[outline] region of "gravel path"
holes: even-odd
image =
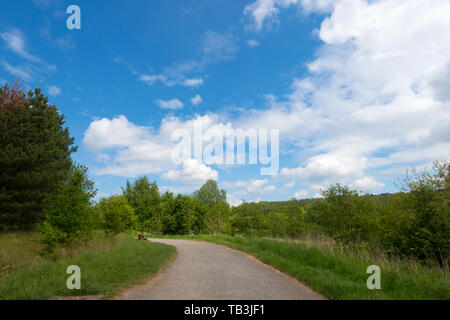
[[[146,284],[128,289],[121,293],[117,298],[122,299],[153,300],[249,300],[270,300],[275,299],[280,300],[289,299],[293,300],[304,299],[322,299],[324,298],[296,280],[270,267],[243,253],[215,244],[197,241],[164,239],[150,239],[154,242],[159,242],[175,246],[178,252],[177,258],[165,271]]]

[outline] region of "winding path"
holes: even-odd
[[[280,300],[289,299],[293,300],[304,299],[322,299],[324,298],[296,280],[272,268],[241,252],[219,245],[198,241],[163,239],[150,239],[154,242],[159,242],[175,246],[178,252],[177,258],[166,270],[146,284],[128,289],[121,293],[117,298],[122,299],[145,300],[251,300],[270,300],[275,299]]]

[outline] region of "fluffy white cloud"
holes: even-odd
[[[162,178],[172,180],[180,180],[187,183],[201,183],[205,182],[209,179],[217,180],[219,176],[217,171],[209,167],[195,159],[187,159],[183,161],[182,170],[171,170],[166,173],[162,174]]]
[[[184,104],[179,100],[178,99],[164,100],[159,99],[155,101],[159,106],[160,108],[165,109],[175,110],[183,108]]]
[[[211,114],[197,117],[189,120],[183,120],[173,116],[169,116],[163,119],[158,130],[148,127],[138,126],[128,121],[124,115],[111,119],[94,120],[84,134],[83,145],[93,152],[97,152],[98,166],[93,172],[99,175],[114,175],[126,177],[133,177],[145,174],[163,174],[166,179],[178,177],[184,182],[193,183],[203,181],[205,177],[214,179],[218,176],[218,172],[203,164],[195,161],[186,161],[179,165],[172,161],[172,153],[177,142],[172,141],[172,133],[180,128],[191,135],[193,142],[196,137],[194,133],[194,127],[200,125],[204,131],[210,130],[224,130],[230,126],[219,121],[217,115]]]
[[[196,106],[203,102],[202,97],[198,94],[196,95],[191,99],[191,103]]]
[[[104,118],[100,120],[96,120],[91,123],[84,135],[83,144],[91,150],[97,151],[117,147],[130,146],[136,141],[140,140],[145,133],[145,128],[137,126],[127,120],[125,116],[122,115],[111,120]]]
[[[450,106],[448,85],[450,81],[450,41],[443,41],[444,35],[450,35],[450,21],[445,13],[450,11],[450,2],[442,0],[329,1],[268,1],[255,1],[246,11],[260,28],[268,21],[275,19],[280,9],[295,4],[305,11],[316,11],[329,12],[317,33],[323,43],[317,54],[317,58],[308,64],[309,75],[301,79],[294,79],[291,91],[286,100],[278,101],[274,96],[268,96],[269,109],[263,110],[253,110],[251,119],[242,119],[243,125],[253,125],[259,127],[278,127],[283,141],[299,150],[298,156],[300,164],[297,168],[283,168],[279,177],[296,180],[309,186],[340,182],[368,190],[381,190],[382,184],[373,177],[367,177],[367,171],[375,172],[384,166],[405,166],[447,157],[450,147]]]

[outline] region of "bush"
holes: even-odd
[[[98,222],[98,216],[92,207],[91,200],[95,195],[94,182],[89,179],[87,175],[87,168],[80,165],[73,165],[69,177],[66,182],[60,185],[59,193],[44,200],[47,207],[44,211],[45,220],[38,224],[38,229],[41,233],[41,239],[45,251],[52,252],[57,245],[71,243],[73,240],[87,236],[94,230]]]
[[[432,258],[444,262],[449,262],[450,252],[450,162],[435,162],[431,172],[416,173],[414,169],[411,173],[407,173],[402,189],[403,193],[397,195],[393,201],[387,206],[381,221],[383,234],[382,242],[384,247],[390,252],[422,259]]]
[[[337,184],[329,187],[327,190],[322,191],[323,198],[311,205],[308,216],[309,221],[317,225],[329,236],[340,242],[358,244],[362,242],[368,242],[373,243],[377,233],[375,213],[375,206],[372,200],[366,197],[362,197],[356,191],[348,189],[348,187]]]
[[[137,224],[137,217],[133,209],[124,196],[115,195],[108,198],[102,198],[96,206],[97,211],[98,211],[102,221],[102,227],[110,233],[115,234],[129,230],[134,229]]]

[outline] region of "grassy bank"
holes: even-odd
[[[107,240],[107,238],[97,237],[99,243],[95,243],[95,238],[83,245],[60,249],[56,261],[50,261],[36,254],[40,246],[33,240],[24,241],[23,237],[30,239],[27,235],[16,235],[16,240],[11,242],[11,233],[8,241],[2,239],[4,243],[9,243],[9,248],[18,248],[18,252],[14,254],[2,247],[3,254],[0,258],[1,264],[9,263],[12,272],[0,279],[0,299],[50,299],[58,296],[103,295],[107,298],[113,296],[121,289],[144,281],[156,273],[175,256],[176,252],[174,247],[146,241],[138,241],[129,237],[111,240]],[[65,272],[69,265],[78,265],[81,270],[81,290],[70,290],[65,286],[69,275]]]
[[[279,270],[296,278],[329,299],[450,299],[450,277],[447,271],[437,268],[429,268],[406,261],[382,259],[378,257],[363,257],[348,253],[314,245],[297,242],[235,236],[216,235],[216,236],[202,235],[200,236],[176,236],[180,238],[207,241],[220,244],[251,254],[263,262],[270,265]],[[373,264],[380,266],[381,270],[381,290],[369,290],[365,284],[369,276],[366,272],[368,266]]]

